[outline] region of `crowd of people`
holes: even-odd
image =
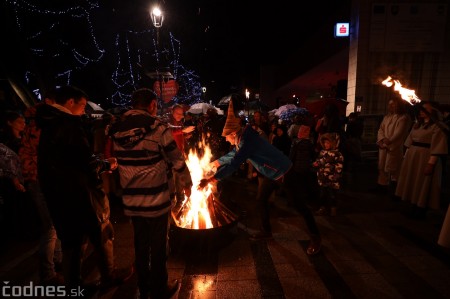
[[[40,224],[40,280],[43,285],[65,285],[71,288],[84,284],[80,270],[88,244],[92,244],[101,276],[98,287],[106,289],[127,280],[136,270],[140,298],[170,298],[179,288],[179,281],[169,281],[166,265],[168,248],[167,241],[171,208],[191,193],[192,182],[186,159],[190,150],[203,151],[200,140],[209,145],[212,151],[211,168],[215,170],[214,174],[201,180],[196,188],[203,189],[209,184],[216,185],[243,168],[247,180],[258,185],[257,201],[260,223],[249,239],[256,240],[272,238],[269,198],[276,191],[288,199],[304,218],[310,241],[305,253],[313,256],[321,251],[321,235],[314,216],[337,216],[339,209],[339,196],[342,185],[346,183],[344,173],[352,175],[361,159],[361,147],[364,125],[356,112],[344,118],[335,105],[327,105],[321,116],[295,115],[287,121],[257,110],[251,117],[236,116],[232,99],[226,115],[220,116],[213,107],[204,115],[198,116],[187,113],[183,105],[174,105],[166,117],[158,116],[158,100],[154,92],[145,88],[136,90],[132,95],[132,107],[115,116],[109,113],[92,123],[83,117],[89,96],[75,86],[63,86],[47,92],[43,101],[21,113],[11,110],[4,114],[0,138],[2,221],[19,224],[21,208],[17,202],[26,195],[32,199]],[[441,198],[442,179],[449,179],[446,171],[449,131],[448,112],[436,103],[425,100],[411,110],[401,99],[393,98],[378,129],[378,178],[372,191],[389,193],[392,200],[402,200],[411,203],[411,218],[424,219],[428,209],[439,209],[446,205]],[[111,200],[120,200],[125,216],[130,217],[134,232],[135,266],[128,269],[116,269],[113,250],[114,228],[110,220],[110,204]],[[445,219],[439,241],[440,246],[450,247],[450,209]]]

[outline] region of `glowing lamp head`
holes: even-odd
[[[159,8],[160,7],[154,7],[151,12],[151,17],[153,25],[157,28],[163,27],[162,26],[164,18],[162,12]]]

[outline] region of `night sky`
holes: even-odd
[[[326,20],[348,21],[350,0],[340,1],[315,1],[299,8],[305,2],[281,1],[269,5],[260,1],[217,0],[167,0],[160,3],[165,16],[164,25],[160,30],[160,44],[170,48],[169,32],[181,43],[180,63],[197,74],[202,85],[211,87],[217,97],[248,88],[255,90],[259,88],[259,71],[260,65],[281,63],[305,44],[308,40]],[[151,2],[142,0],[128,1],[111,0],[89,1],[72,0],[63,2],[54,0],[40,1],[16,1],[21,5],[22,21],[25,27],[17,28],[15,11],[11,9],[12,1],[0,3],[2,22],[2,38],[9,41],[2,50],[2,59],[7,73],[23,81],[24,70],[31,70],[38,74],[35,85],[52,85],[54,74],[60,72],[75,62],[73,58],[73,48],[90,54],[89,58],[102,58],[72,73],[73,84],[80,86],[100,102],[112,92],[109,74],[114,71],[113,66],[117,62],[115,40],[118,33],[143,31],[153,29],[149,14]],[[89,3],[97,4],[96,8],[91,10],[90,19],[96,40],[93,43],[89,29],[82,17],[69,19],[65,16],[45,15],[30,13],[23,16],[23,8],[26,3],[51,10],[64,9],[78,6],[88,8]],[[155,68],[155,58],[151,55],[143,55],[141,63],[145,69],[151,70]],[[148,46],[151,40],[135,38],[133,41],[143,47]],[[30,40],[31,33],[40,30],[45,33]],[[30,51],[31,44],[36,48],[46,48],[45,52]],[[105,51],[102,55],[98,49]],[[322,47],[327,45],[312,45]]]

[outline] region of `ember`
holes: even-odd
[[[188,199],[186,196],[182,202],[178,202],[172,210],[172,217],[176,225],[181,228],[201,230],[215,228],[231,224],[237,220],[237,216],[216,198],[214,190],[216,186],[210,184],[202,190],[198,190],[197,187],[202,178],[213,175],[214,171],[209,164],[212,156],[210,148],[202,141],[201,148],[205,149],[203,154],[200,158],[198,152],[191,150],[189,154],[186,163],[190,171],[193,184],[191,191],[191,195]]]

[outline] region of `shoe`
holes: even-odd
[[[273,238],[273,237],[271,232],[266,232],[263,231],[256,233],[250,236],[249,239],[252,241],[265,240]]]
[[[58,286],[65,285],[65,283],[63,275],[59,273],[56,273],[52,278],[44,280],[41,283],[41,285],[46,286]]]
[[[319,253],[321,249],[321,237],[319,236],[312,236],[308,247],[306,253],[311,256]]]
[[[130,268],[114,269],[112,273],[106,277],[101,279],[100,284],[100,288],[103,290],[111,288],[119,285],[123,283],[129,279],[133,274],[134,272],[134,268],[132,267],[128,267]]]

